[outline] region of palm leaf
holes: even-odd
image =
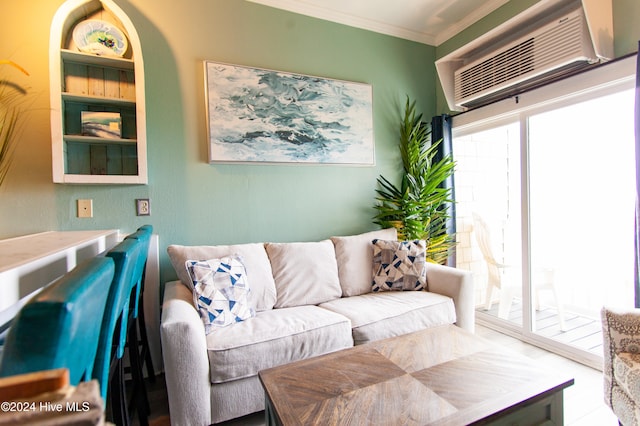
[[[22,93],[15,90],[15,85],[8,81],[4,80],[0,80],[0,186],[2,185],[11,165],[16,143],[15,135],[18,130],[20,116],[19,97]],[[8,60],[0,60],[0,65],[9,65],[28,75],[27,71],[12,61]]]
[[[422,121],[422,114],[417,114],[415,103],[407,97],[404,116],[401,121],[400,130],[399,147],[403,168],[403,173],[398,187],[383,176],[377,179],[376,199],[374,222],[382,227],[396,227],[399,239],[423,239],[427,241],[427,256],[431,262],[443,263],[455,245],[454,236],[447,233],[447,222],[450,218],[447,207],[452,201],[451,189],[444,188],[443,183],[454,173],[455,163],[450,155],[436,161],[440,141],[431,142],[430,128]]]

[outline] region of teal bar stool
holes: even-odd
[[[146,366],[149,379],[153,382],[155,379],[155,373],[149,347],[144,310],[144,300],[143,302],[145,279],[145,273],[147,262],[147,256],[153,229],[152,225],[144,225],[135,232],[127,236],[125,239],[138,239],[143,245],[142,254],[139,256],[134,275],[137,280],[136,286],[135,303],[131,312],[136,325],[135,330],[140,337],[138,343],[141,368]]]
[[[108,293],[105,311],[103,318],[93,376],[101,382],[101,394],[109,404],[106,418],[119,426],[127,426],[130,422],[127,395],[125,387],[123,358],[127,335],[123,330],[127,330],[131,289],[134,287],[134,274],[136,261],[141,252],[142,245],[138,240],[130,239],[121,242],[107,252],[106,257],[111,258],[115,265],[114,277]],[[146,412],[138,413],[142,418],[141,424],[146,424]]]
[[[44,289],[25,304],[15,317],[6,337],[2,359],[0,363],[0,377],[51,369],[64,368],[69,369],[70,383],[77,386],[78,382],[91,380],[107,298],[114,274],[114,262],[111,258],[97,257],[84,262]]]
[[[133,316],[137,318],[140,311],[144,309],[142,301],[142,293],[144,289],[145,268],[147,261],[147,255],[151,237],[153,232],[153,227],[150,225],[144,225],[135,232],[126,236],[125,239],[133,239],[140,240],[143,245],[142,253],[137,262],[134,274],[134,276],[137,280],[136,285],[136,302],[132,310]]]
[[[129,368],[133,381],[131,392],[131,397],[134,402],[139,413],[143,411],[150,415],[150,408],[143,370],[146,363],[149,380],[155,382],[155,373],[150,355],[144,315],[144,303],[143,298],[144,292],[145,272],[147,261],[147,255],[153,230],[152,226],[146,225],[126,237],[125,240],[130,239],[137,240],[141,245],[140,254],[137,258],[135,264],[132,283],[134,286],[131,290],[128,328],[126,331],[128,336],[127,341],[130,368]]]

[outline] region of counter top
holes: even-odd
[[[50,231],[27,235],[8,239],[0,240],[0,273],[6,271],[10,270],[42,258],[74,248],[104,237],[117,238],[118,230],[89,230],[87,231]]]

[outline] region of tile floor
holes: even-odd
[[[550,368],[565,371],[571,371],[575,381],[574,385],[564,390],[564,400],[565,426],[618,426],[618,421],[611,411],[605,404],[603,398],[602,372],[542,349],[482,326],[476,326],[476,334],[516,351],[528,357],[543,363]]]

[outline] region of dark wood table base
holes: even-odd
[[[532,360],[503,348],[454,326],[445,326],[380,341],[262,371],[259,376],[266,393],[266,414],[268,424],[287,425],[444,425],[492,424],[517,425],[563,424],[563,389],[573,384],[573,378],[551,371]]]

